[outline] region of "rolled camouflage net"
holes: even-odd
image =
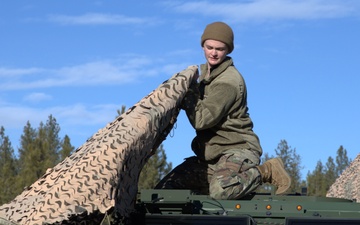
[[[71,155],[54,167],[47,170],[45,174],[8,204],[0,206],[0,218],[4,218],[2,224],[6,221],[21,224],[45,224],[60,223],[80,215],[85,215],[83,219],[92,214],[104,214],[110,209],[114,209],[122,216],[127,217],[133,209],[136,196],[139,173],[148,159],[166,137],[172,128],[179,112],[179,105],[185,94],[194,76],[198,70],[197,66],[192,66],[174,75],[126,112],[107,125],[105,128],[101,129],[89,139]]]
[[[330,187],[326,195],[326,197],[331,197],[342,198],[352,200],[356,200],[356,202],[360,202],[360,177],[359,173],[360,169],[360,153],[342,173]]]

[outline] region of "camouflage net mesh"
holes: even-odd
[[[174,75],[169,79],[123,114],[97,132],[72,154],[56,166],[47,170],[45,174],[8,204],[4,204],[0,208],[0,224],[46,224],[60,223],[81,215],[91,220],[91,215],[104,214],[110,209],[114,209],[121,215],[125,217],[131,213],[136,198],[139,173],[148,159],[166,137],[172,128],[179,112],[179,106],[194,76],[198,70],[197,66],[189,66],[188,68]]]
[[[336,180],[335,183],[331,185],[329,190],[326,196],[329,197],[343,198],[351,200],[355,200],[360,203],[360,178],[359,174],[360,168],[360,155],[358,155],[351,163],[342,173]]]

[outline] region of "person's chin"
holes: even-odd
[[[219,64],[219,60],[209,60],[208,63],[209,63],[211,67],[215,66]]]

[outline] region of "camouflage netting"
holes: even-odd
[[[326,196],[329,197],[343,198],[353,200],[355,199],[358,202],[360,202],[360,178],[359,174],[360,170],[360,155],[358,155],[351,163],[348,168],[343,171],[343,172],[340,176],[330,188]]]
[[[122,216],[127,217],[133,209],[136,196],[139,173],[148,159],[166,137],[173,125],[179,112],[179,105],[185,94],[194,76],[198,70],[197,66],[191,66],[173,76],[144,98],[125,113],[117,118],[95,134],[89,139],[71,155],[53,168],[47,170],[45,174],[12,201],[0,207],[0,223],[7,224],[14,222],[20,224],[48,224],[65,222],[71,218],[82,215],[84,219],[94,220],[90,215],[105,214],[110,208]]]

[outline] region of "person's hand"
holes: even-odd
[[[185,96],[181,102],[179,107],[181,108],[179,109],[186,110],[188,108],[189,102],[190,104],[189,98],[187,98],[186,94]]]
[[[191,108],[194,108],[196,104],[198,97],[198,87],[197,81],[193,79],[193,81],[190,85],[190,86],[183,99],[180,105],[180,108],[184,110]]]

